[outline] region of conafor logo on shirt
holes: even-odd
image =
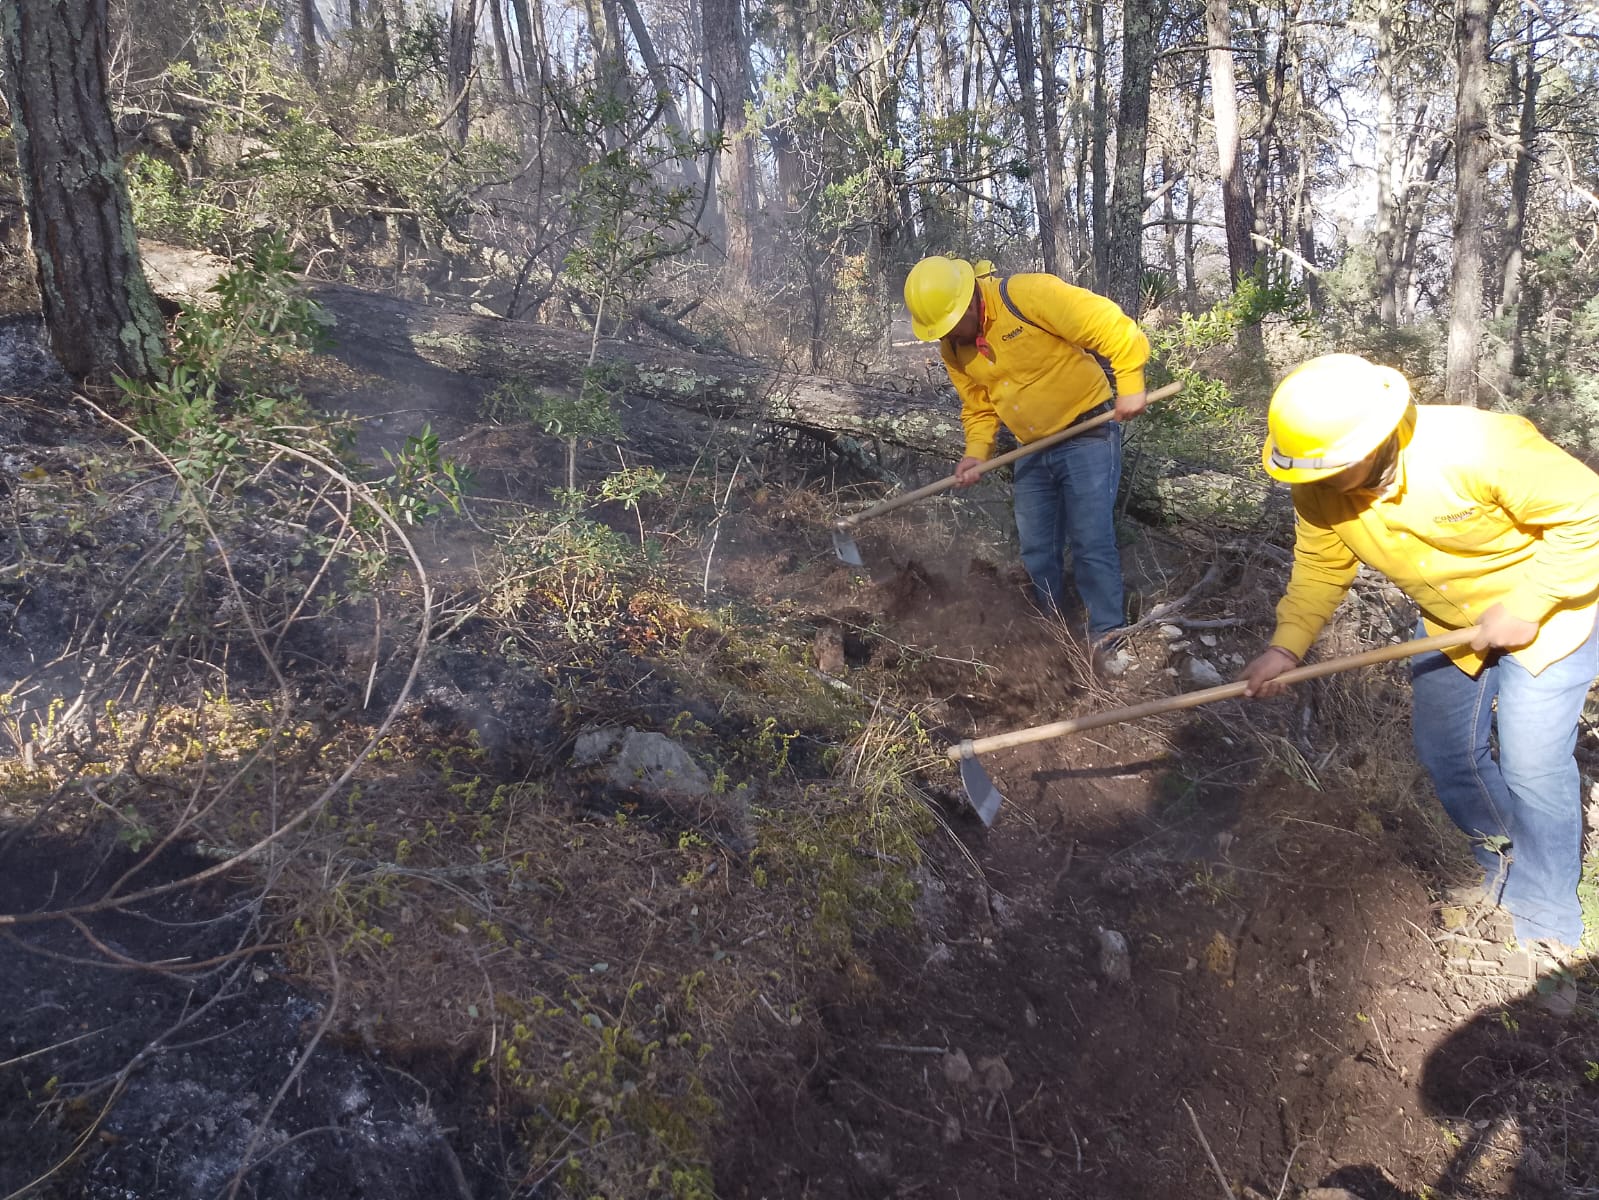
[[[1019,325],[1015,328],[1001,337],[1003,341],[1008,341],[1019,335],[1023,332],[1023,326]]]
[[[1474,506],[1456,512],[1439,516],[1434,518],[1435,523],[1444,524],[1452,524],[1465,521],[1478,514],[1479,509]]]

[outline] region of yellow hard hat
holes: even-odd
[[[977,278],[982,278],[992,276],[997,274],[997,269],[991,260],[983,259],[977,260],[974,264],[974,272]]]
[[[1262,453],[1264,470],[1276,480],[1291,483],[1307,483],[1333,476],[1369,456],[1401,425],[1411,405],[1410,385],[1399,371],[1352,354],[1330,354],[1308,360],[1291,371],[1276,387],[1268,411],[1268,434]]]
[[[946,335],[959,321],[971,303],[975,278],[974,267],[968,261],[932,255],[918,262],[908,275],[904,289],[905,302],[911,316],[914,335],[924,341],[937,341]]]

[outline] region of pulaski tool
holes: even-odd
[[[839,559],[851,566],[861,567],[865,565],[852,533],[860,523],[955,487],[956,476],[952,475],[905,494],[882,501],[860,512],[840,519],[834,523],[832,534],[834,547]],[[1108,412],[1073,425],[979,464],[974,470],[981,475],[1077,436],[1112,420],[1115,413]],[[1148,400],[1152,402],[1170,397],[1182,390],[1183,384],[1179,381],[1164,386],[1149,393]]]
[[[1242,696],[1247,685],[1241,680],[1224,685],[978,739],[968,739],[948,749],[947,758],[958,763],[967,798],[985,826],[991,826],[1005,800],[978,759],[979,754],[1040,741]],[[1365,666],[1412,657],[1430,651],[1468,644],[1480,630],[1474,626],[1287,670],[1275,678],[1285,684],[1331,675]]]

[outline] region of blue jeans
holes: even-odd
[[[1598,628],[1579,649],[1534,676],[1511,654],[1497,655],[1473,678],[1433,651],[1412,659],[1414,741],[1418,755],[1432,778],[1442,804],[1456,825],[1473,840],[1473,849],[1494,899],[1513,915],[1517,939],[1552,938],[1574,946],[1582,940],[1583,922],[1576,891],[1581,871],[1582,812],[1580,775],[1573,756],[1582,706],[1599,667]],[[1510,848],[1505,858],[1483,843],[1485,838],[1507,838]],[[1489,752],[1490,727],[1497,724],[1498,760]]]
[[[1114,420],[1015,463],[1013,485],[1014,507],[1022,558],[1033,585],[1035,599],[1046,612],[1061,612],[1064,598],[1064,551],[1070,545],[1077,591],[1088,614],[1090,635],[1096,638],[1125,624],[1124,589],[1113,516],[1121,469],[1121,425]]]

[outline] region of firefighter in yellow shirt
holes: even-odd
[[[1269,648],[1243,670],[1249,694],[1264,697],[1283,690],[1276,677],[1299,662],[1343,598],[1362,563],[1388,575],[1420,608],[1419,635],[1479,625],[1482,634],[1470,645],[1412,659],[1414,744],[1446,810],[1469,837],[1483,872],[1484,898],[1512,914],[1518,939],[1575,948],[1585,932],[1576,891],[1581,869],[1581,782],[1573,755],[1583,702],[1599,668],[1595,619],[1599,590],[1599,476],[1547,440],[1522,417],[1455,406],[1417,406],[1401,373],[1353,355],[1335,354],[1309,360],[1285,376],[1271,400],[1263,465],[1272,477],[1293,485],[1297,537],[1292,572]],[[1490,751],[1490,731],[1497,732],[1498,761]]]
[[[1039,606],[1046,612],[1060,612],[1064,602],[1064,551],[1071,545],[1074,579],[1096,650],[1095,667],[1112,674],[1122,664],[1113,643],[1125,620],[1124,588],[1114,526],[1114,505],[1120,478],[1121,421],[1137,416],[1146,405],[1144,370],[1150,346],[1139,326],[1111,301],[1048,274],[997,275],[986,261],[981,272],[963,260],[934,255],[916,264],[905,283],[905,297],[917,338],[939,342],[940,356],[961,399],[966,448],[955,470],[962,487],[976,481],[973,469],[990,457],[1002,421],[1023,445],[1113,408],[1117,419],[1015,463],[1014,506],[1021,551]]]

